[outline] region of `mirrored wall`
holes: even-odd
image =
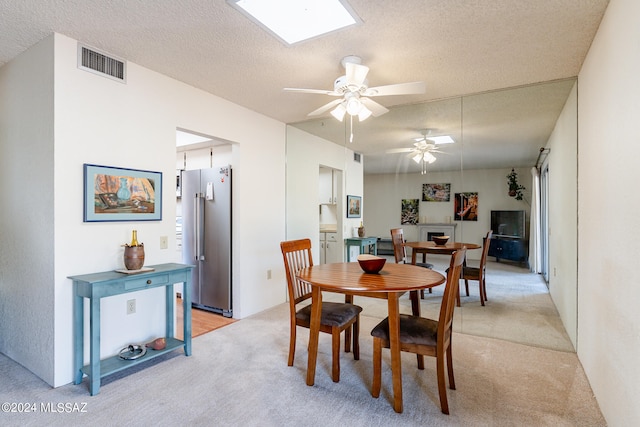
[[[392,107],[387,114],[360,122],[339,122],[331,117],[306,121],[292,126],[362,155],[364,172],[363,221],[367,235],[388,239],[390,228],[403,227],[407,241],[421,240],[421,232],[426,226],[448,224],[453,227],[453,240],[481,245],[483,236],[492,228],[492,211],[525,211],[526,231],[521,243],[525,251],[529,250],[529,230],[533,197],[532,166],[550,161],[549,147],[552,142],[573,148],[573,162],[576,157],[576,141],[566,141],[573,133],[559,128],[577,122],[575,78],[431,102]],[[491,337],[566,351],[573,351],[572,339],[577,333],[570,319],[576,315],[570,303],[559,316],[547,315],[556,310],[542,275],[530,272],[526,261],[499,260],[489,256],[487,290],[490,303],[484,306],[479,305],[477,282],[470,282],[470,297],[463,294],[462,303],[456,312],[458,330],[468,334]],[[415,162],[417,139],[448,135],[455,143],[437,145],[433,163]],[[463,217],[457,213],[456,195],[473,197],[476,204],[474,215]],[[509,195],[507,176],[512,170],[517,173],[520,184],[524,187],[522,201]],[[406,201],[418,204],[415,223],[405,223],[402,211]],[[445,188],[447,195],[439,200],[425,200],[424,187]],[[439,306],[438,297],[427,297],[423,302],[423,313],[430,316]],[[551,175],[561,181],[576,180],[575,171],[569,167],[568,176],[561,171]],[[478,265],[482,250],[471,250],[468,255],[470,265]],[[439,270],[445,267],[449,259],[430,255]],[[569,277],[566,283],[557,284],[570,288],[569,293],[577,293],[573,278]],[[345,158],[345,181],[351,180]],[[554,257],[553,239],[548,252]],[[540,148],[548,148],[542,157]],[[575,216],[575,212],[567,212],[567,216]]]

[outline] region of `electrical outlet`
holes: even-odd
[[[166,236],[161,236],[160,239],[160,249],[168,249],[168,237]]]
[[[136,300],[134,299],[127,301],[127,314],[134,314],[136,311]]]
[[[267,271],[267,280],[270,280],[272,277],[272,271],[273,270],[269,269]]]

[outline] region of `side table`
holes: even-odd
[[[347,256],[347,262],[351,262],[350,251],[351,246],[359,246],[359,253],[361,254],[365,253],[364,250],[367,246],[369,249],[369,253],[374,253],[372,254],[377,255],[377,237],[354,237],[345,239],[346,248]]]
[[[67,277],[73,281],[74,369],[74,384],[80,384],[84,373],[89,377],[89,389],[91,396],[99,393],[101,378],[144,362],[183,346],[186,357],[191,355],[191,270],[195,266],[170,263],[152,266],[153,271],[134,274],[128,274],[111,271]],[[166,325],[165,329],[166,347],[162,350],[150,350],[144,356],[134,360],[123,360],[117,355],[100,360],[100,304],[101,298],[165,286],[165,295]],[[182,295],[184,324],[184,340],[174,339],[174,283],[184,283]],[[83,367],[84,343],[84,317],[83,302],[85,298],[89,300],[90,330],[90,363]]]

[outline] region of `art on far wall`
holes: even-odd
[[[149,171],[88,164],[84,164],[84,222],[162,220],[162,173]]]
[[[458,221],[478,221],[478,192],[465,192],[463,193],[455,193],[454,208],[454,219]]]
[[[450,193],[451,183],[439,183],[437,184],[423,184],[422,193],[422,201],[433,202],[450,202]]]
[[[358,196],[347,195],[347,218],[361,218],[361,205],[362,197]]]
[[[401,212],[401,224],[409,224],[414,225],[418,223],[419,213],[419,199],[402,199]]]

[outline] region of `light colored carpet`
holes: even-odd
[[[331,360],[329,335],[321,334],[315,386],[309,388],[305,383],[307,330],[299,329],[296,359],[293,368],[286,365],[288,342],[288,310],[285,304],[193,339],[193,355],[187,358],[178,350],[141,366],[106,378],[98,395],[89,396],[86,378],[80,386],[71,384],[53,389],[15,362],[0,354],[0,402],[36,403],[36,413],[0,413],[0,425],[7,426],[153,425],[166,426],[190,425],[203,426],[391,426],[606,426],[578,360],[575,354],[519,344],[496,339],[455,333],[453,339],[454,362],[457,390],[449,392],[450,416],[440,413],[435,372],[435,360],[427,357],[425,371],[417,371],[414,355],[402,353],[404,412],[398,415],[391,407],[391,380],[388,351],[383,351],[383,386],[380,398],[374,399],[370,394],[372,371],[372,341],[369,332],[379,319],[367,314],[384,311],[385,301],[368,299],[361,324],[361,359],[355,362],[350,354],[341,353],[341,382],[333,383],[330,378]],[[42,413],[40,403],[86,404],[84,413]]]

